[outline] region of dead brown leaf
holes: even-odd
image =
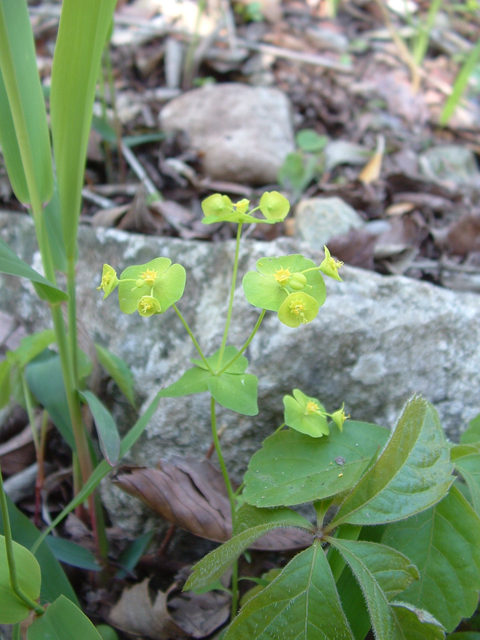
[[[28,424],[19,434],[11,438],[0,446],[0,460],[2,472],[7,475],[12,475],[18,473],[30,465],[35,459],[35,451],[31,427]]]
[[[332,255],[349,265],[363,268],[373,270],[374,266],[374,247],[378,237],[363,229],[351,229],[348,233],[338,236],[333,237],[329,242],[329,249]]]
[[[203,594],[196,594],[192,592],[185,592],[168,601],[168,607],[171,612],[171,616],[178,626],[192,637],[198,639],[209,635],[225,623],[228,619],[230,612],[230,594],[222,591],[210,591]]]
[[[159,590],[152,602],[149,591],[149,578],[142,582],[124,590],[119,601],[111,610],[109,616],[109,623],[126,633],[155,640],[173,640],[188,637],[187,633],[180,629],[170,616],[167,609],[167,595]]]
[[[480,250],[480,215],[470,214],[464,214],[459,220],[454,222],[449,226],[446,238],[446,242],[449,249],[452,253],[464,257],[471,252]]]
[[[221,472],[207,460],[184,459],[175,455],[170,462],[161,461],[159,469],[140,467],[121,467],[113,482],[126,492],[138,498],[166,520],[191,533],[218,542],[224,542],[230,539],[232,530],[230,504]],[[254,550],[278,551],[302,548],[311,544],[311,536],[306,532],[293,528],[288,528],[268,533],[251,546]]]
[[[119,229],[153,235],[159,235],[164,229],[165,225],[160,216],[149,208],[146,203],[146,192],[144,188],[140,187],[129,209],[125,214],[118,225]]]

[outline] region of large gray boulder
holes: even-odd
[[[456,440],[468,421],[480,411],[480,297],[474,294],[454,292],[402,277],[384,276],[346,266],[342,271],[343,283],[327,279],[327,300],[315,322],[293,330],[280,323],[274,313],[269,313],[249,348],[250,371],[259,377],[259,416],[242,416],[220,408],[218,412],[219,427],[226,427],[222,440],[227,464],[236,479],[240,478],[251,455],[282,420],[282,396],[296,388],[319,398],[330,412],[345,403],[346,412],[356,419],[393,426],[405,402],[413,393],[421,393],[436,406],[448,435]],[[80,319],[95,341],[105,345],[127,361],[134,374],[139,395],[147,403],[160,388],[176,380],[190,365],[188,359],[197,355],[174,311],[146,319],[121,314],[114,294],[104,302],[97,288],[104,261],[120,271],[128,265],[145,263],[161,255],[183,264],[187,271],[186,293],[178,305],[207,355],[220,347],[234,251],[234,242],[214,244],[128,234],[120,231],[81,227],[78,270],[78,307]],[[160,458],[169,458],[174,454],[204,455],[210,445],[209,401],[206,393],[179,399],[165,399],[130,456],[132,463],[155,466]],[[31,332],[50,325],[47,307],[36,300],[30,282],[0,274],[0,310],[20,318]],[[26,216],[1,214],[0,234],[24,260],[38,268],[38,257],[32,224]],[[319,262],[324,256],[289,238],[270,243],[246,241],[240,252],[240,275],[252,268],[259,257],[301,252]],[[239,279],[229,343],[240,347],[249,334],[260,312],[245,302]],[[114,520],[132,532],[139,523],[133,517],[132,498],[111,489],[105,491]],[[123,432],[131,425],[132,417],[119,393],[112,405]]]
[[[290,103],[286,95],[276,88],[247,86],[239,83],[226,83],[219,85],[211,85],[189,91],[169,102],[160,112],[160,126],[167,134],[179,131],[186,133],[191,145],[200,155],[203,171],[212,178],[256,185],[264,185],[276,182],[277,174],[287,154],[294,150],[294,137]]]

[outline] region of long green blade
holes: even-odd
[[[19,258],[0,237],[0,273],[3,273],[28,279],[33,283],[40,298],[51,303],[57,303],[68,300],[68,295],[53,285],[46,279]]]
[[[54,153],[57,170],[58,185],[61,208],[62,226],[67,259],[74,259],[76,252],[76,240],[80,209],[87,146],[91,123],[96,83],[99,73],[102,53],[112,20],[116,0],[64,0],[53,64],[50,99],[52,132]]]
[[[34,202],[39,206],[50,200],[53,190],[53,176],[49,136],[43,95],[37,69],[34,42],[27,7],[25,0],[0,0],[0,143],[13,189],[18,199],[24,203]]]

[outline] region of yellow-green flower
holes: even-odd
[[[345,415],[344,410],[344,403],[341,408],[332,414],[330,416],[332,420],[339,429],[342,433],[343,431],[343,425],[346,420],[350,417],[349,415]]]
[[[161,313],[161,308],[160,304],[158,300],[152,296],[144,296],[139,300],[137,309],[140,316],[145,317],[149,317],[155,314]]]
[[[324,247],[325,258],[320,265],[320,270],[326,275],[338,281],[342,281],[341,277],[339,276],[338,271],[343,265],[344,263],[333,258],[332,258],[329,250],[325,245]]]
[[[310,322],[318,315],[319,309],[319,305],[316,299],[309,295],[301,291],[290,294],[285,300],[278,311],[278,317],[281,322],[290,327],[294,328]]]
[[[285,409],[284,418],[286,425],[295,430],[315,438],[321,437],[329,434],[329,429],[324,408],[318,400],[307,396],[298,389],[293,389],[293,397],[287,395],[283,399]]]
[[[115,289],[119,283],[116,272],[110,265],[104,264],[103,268],[101,284],[96,289],[104,291],[104,299],[106,299]]]

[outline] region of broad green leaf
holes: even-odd
[[[480,444],[480,414],[473,419],[469,423],[468,428],[462,434],[460,438],[460,442],[462,445],[473,444]]]
[[[30,612],[30,608],[21,600],[15,595],[10,586],[10,577],[4,536],[0,536],[0,624],[15,624],[27,618]],[[18,582],[19,586],[24,593],[33,600],[37,600],[40,595],[41,579],[41,573],[39,565],[37,561],[30,551],[16,542],[13,542],[13,552]]]
[[[464,632],[458,632],[450,634],[447,636],[447,640],[480,640],[480,632],[471,631],[468,631]]]
[[[76,450],[61,367],[60,359],[57,353],[47,349],[28,364],[25,369],[25,374],[28,386],[34,397],[47,411],[56,427],[72,450]]]
[[[221,405],[231,410],[244,415],[253,416],[258,414],[257,395],[258,379],[255,375],[249,374],[242,374],[240,375],[225,373],[219,376],[211,376],[207,381],[208,389],[215,400]]]
[[[3,273],[28,279],[33,283],[37,293],[40,298],[53,304],[68,300],[68,295],[53,285],[45,278],[38,273],[18,257],[0,237],[0,273]]]
[[[55,557],[60,561],[66,564],[83,569],[96,572],[100,571],[104,568],[96,562],[95,556],[86,548],[69,540],[66,540],[58,537],[48,536],[45,541]]]
[[[392,640],[444,640],[445,634],[442,626],[428,611],[417,609],[410,604],[401,602],[393,602],[391,605],[391,610],[395,619],[396,629],[396,634],[392,636]]]
[[[102,639],[103,640],[118,640],[118,635],[115,630],[111,627],[107,625],[97,625],[96,628]]]
[[[224,640],[270,640],[274,639],[303,640],[353,640],[353,636],[343,611],[331,572],[320,543],[317,539],[310,548],[299,554],[287,565],[276,579],[256,596],[247,602],[230,626]]]
[[[58,597],[63,594],[74,603],[78,604],[77,598],[61,566],[54,556],[44,541],[35,552],[35,556],[40,566],[42,578],[41,591],[41,598],[42,602],[52,602]],[[15,505],[7,496],[7,504],[13,539],[17,542],[25,547],[30,548],[40,535],[39,531],[33,524]],[[4,533],[2,516],[0,512],[0,533]]]
[[[10,378],[11,368],[10,364],[7,360],[3,360],[0,364],[0,409],[7,405],[10,400]]]
[[[473,505],[476,512],[480,517],[480,454],[476,452],[476,454],[464,456],[455,461],[455,466],[466,482],[470,491]]]
[[[224,367],[237,355],[238,351],[235,347],[230,345],[225,348],[221,365],[219,361],[220,352],[220,348],[211,356],[206,359],[211,368],[214,372],[218,372]],[[248,361],[245,356],[241,355],[237,359],[227,371],[230,374],[244,374],[248,366]],[[200,359],[191,359],[191,362],[202,369],[207,369],[205,363]]]
[[[341,540],[334,538],[328,538],[329,542],[337,548],[346,560],[357,579],[364,595],[372,622],[376,637],[392,639],[402,637],[396,616],[389,605],[390,600],[403,591],[415,580],[419,578],[418,571],[406,556],[384,545],[369,542]]]
[[[463,444],[455,445],[451,446],[450,453],[450,458],[452,462],[456,462],[460,458],[474,454],[480,453],[480,442],[476,444]]]
[[[82,611],[69,600],[61,595],[55,602],[48,607],[44,615],[37,618],[29,627],[27,633],[28,640],[76,640],[102,640],[101,636],[92,623]]]
[[[262,536],[272,530],[281,527],[298,527],[312,531],[312,525],[304,518],[292,510],[284,508],[271,510],[259,509],[254,513],[251,507],[242,513],[242,507],[239,511],[240,522],[244,516],[247,521],[243,526],[248,526],[247,522],[255,525],[242,531],[233,537],[227,542],[210,553],[193,567],[193,571],[185,586],[185,590],[198,589],[206,586],[222,576],[223,574],[243,552]]]
[[[22,339],[18,348],[12,352],[8,352],[7,357],[11,363],[22,369],[31,361],[41,353],[49,346],[55,342],[55,333],[51,330],[45,330],[45,331],[34,333]]]
[[[108,373],[134,408],[136,404],[135,402],[134,379],[133,374],[128,366],[122,359],[111,352],[107,349],[95,343],[95,345],[97,356],[100,363]]]
[[[118,559],[118,565],[123,567],[116,572],[116,579],[122,579],[126,577],[128,573],[134,570],[138,562],[144,553],[151,541],[156,531],[152,530],[141,535],[128,545],[120,555]]]
[[[97,431],[100,447],[103,454],[108,463],[113,466],[117,463],[120,452],[120,438],[115,421],[109,411],[93,393],[89,391],[83,391],[80,395],[88,405],[93,417]]]
[[[430,611],[448,631],[454,631],[462,618],[471,616],[475,610],[478,602],[478,591],[480,587],[480,519],[455,486],[443,500],[434,507],[409,519],[388,526],[382,539],[383,543],[404,553],[416,566],[420,573],[420,582],[411,585],[402,595],[401,599],[415,606]]]
[[[181,397],[192,394],[204,392],[208,391],[208,386],[207,382],[211,375],[209,371],[195,367],[188,370],[178,380],[159,392],[159,397]]]
[[[37,68],[35,46],[26,2],[15,0],[0,0],[0,74],[4,80],[0,82],[0,143],[13,189],[21,202],[29,203],[35,200],[38,206],[50,200],[53,190],[53,176],[49,135],[44,100]]]
[[[96,83],[99,75],[102,54],[112,20],[116,0],[64,0],[62,10],[52,69],[50,101],[52,135],[62,219],[62,225],[66,255],[71,261],[76,255],[76,243],[87,146],[89,137]]]
[[[328,142],[328,138],[329,137],[317,134],[315,130],[311,129],[302,129],[297,133],[296,138],[296,143],[303,151],[317,153],[321,151],[325,146]]]
[[[257,271],[250,271],[244,277],[242,283],[247,301],[254,306],[264,309],[278,312],[288,295],[292,293],[302,291],[315,299],[320,307],[326,300],[326,288],[323,278],[317,270],[310,271],[304,275],[306,280],[304,286],[299,280],[297,274],[309,269],[315,269],[316,265],[313,261],[299,254],[294,254],[286,256],[262,258],[256,262]]]
[[[435,410],[423,399],[416,397],[408,402],[402,415],[387,445],[378,459],[360,480],[343,502],[331,525],[347,522],[354,524],[379,524],[403,519],[428,508],[443,498],[453,480],[452,475],[453,467],[449,459],[449,453],[444,434]]]
[[[336,430],[327,437],[315,439],[293,430],[283,430],[267,438],[258,452],[251,458],[245,478],[245,486],[244,495],[247,502],[264,507],[299,504],[336,495],[350,488],[365,470],[376,451],[386,443],[389,436],[389,430],[378,426],[349,420],[345,424],[343,434]]]
[[[347,564],[343,570],[340,577],[336,582],[336,586],[339,594],[343,609],[351,628],[355,640],[364,640],[371,628],[371,622],[367,606],[361,589],[356,578]]]
[[[94,470],[88,480],[83,487],[78,493],[55,519],[53,522],[36,540],[32,546],[32,552],[39,548],[39,545],[43,543],[44,539],[51,531],[55,527],[74,509],[85,501],[88,496],[92,493],[106,475],[111,472],[111,467],[106,460],[103,460]],[[123,439],[122,438],[120,449],[120,458],[126,455],[143,433],[150,420],[157,409],[160,399],[160,394],[156,394],[151,401],[148,407]]]

